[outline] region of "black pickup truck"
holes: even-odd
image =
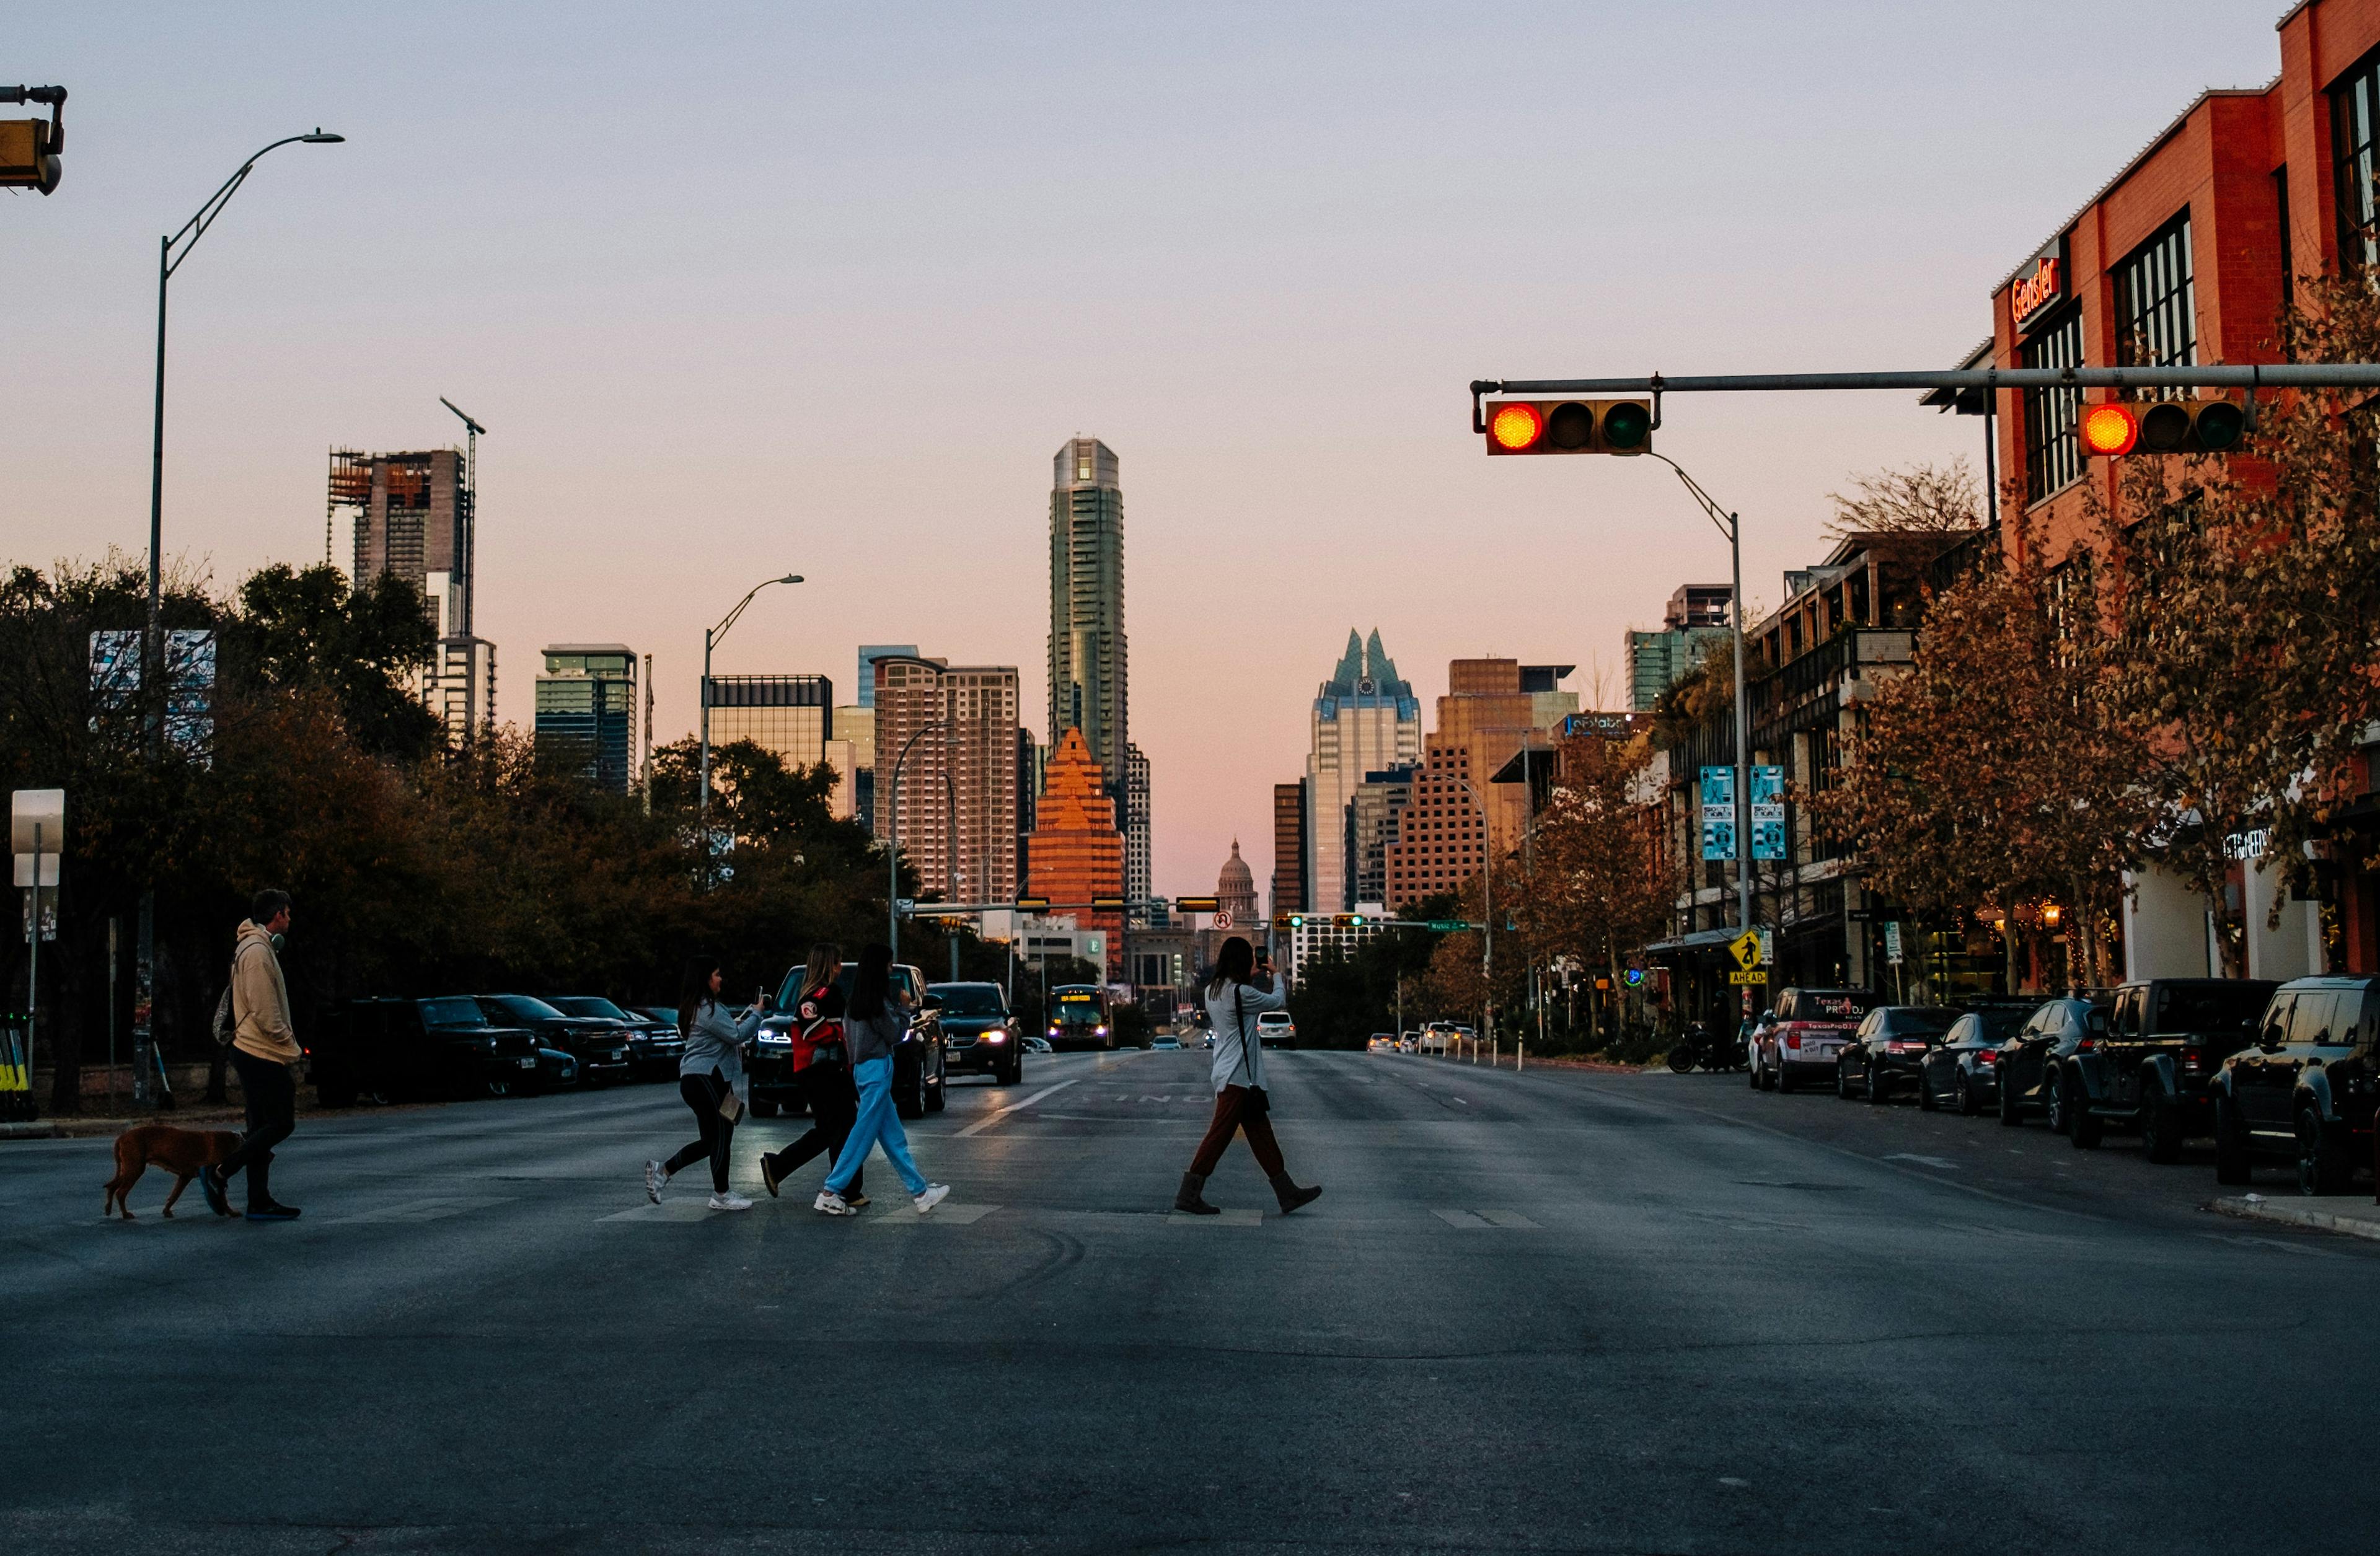
[[[2131,982],[2117,989],[2106,1035],[2080,1046],[2066,1061],[2059,1077],[2070,1143],[2079,1149],[2095,1149],[2109,1124],[2139,1131],[2148,1160],[2164,1164],[2178,1161],[2183,1137],[2215,1132],[2215,1079],[2228,1057],[2255,1041],[2257,1024],[2277,985],[2269,979],[2171,979]]]

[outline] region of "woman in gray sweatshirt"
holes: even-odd
[[[689,963],[679,1003],[679,1027],[685,1041],[680,1076],[681,1095],[697,1117],[700,1135],[666,1161],[648,1161],[644,1177],[649,1198],[658,1205],[662,1188],[675,1172],[709,1157],[713,1191],[708,1203],[710,1210],[741,1211],[750,1209],[753,1201],[728,1190],[728,1171],[735,1116],[741,1113],[743,1083],[742,1051],[757,1032],[761,1018],[757,1004],[733,1015],[718,1003],[723,974],[715,960],[700,958]]]

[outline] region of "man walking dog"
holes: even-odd
[[[247,1173],[247,1219],[252,1222],[295,1221],[301,1212],[273,1198],[269,1175],[274,1149],[293,1131],[296,1091],[295,1067],[303,1055],[290,1021],[286,990],[276,951],[291,921],[289,894],[269,888],[255,894],[249,918],[239,926],[230,981],[235,1034],[230,1056],[243,1088],[247,1128],[237,1149],[219,1164],[203,1168],[200,1179],[209,1205],[218,1215],[230,1216],[226,1182],[235,1171]]]

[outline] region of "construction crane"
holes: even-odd
[[[474,546],[476,523],[476,441],[486,429],[442,395],[440,403],[458,417],[468,429],[464,482],[467,500],[455,550],[462,572],[458,617],[451,631],[466,638],[473,634],[473,573],[476,567]]]

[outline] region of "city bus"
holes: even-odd
[[[1101,984],[1056,986],[1050,991],[1046,1037],[1054,1050],[1117,1047],[1106,990]]]

